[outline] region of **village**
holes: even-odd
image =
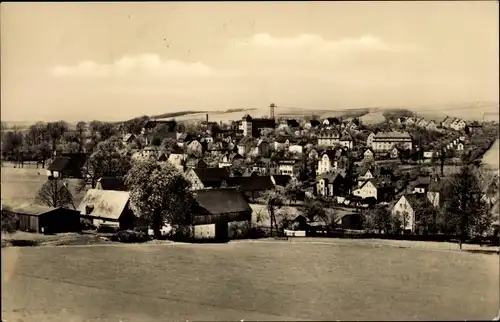
[[[362,113],[321,119],[314,117],[293,118],[275,117],[276,104],[270,104],[268,116],[259,118],[246,114],[241,119],[228,122],[211,122],[207,113],[204,120],[184,122],[169,118],[140,117],[126,122],[110,124],[95,122],[88,124],[78,123],[76,130],[59,125],[59,135],[53,135],[49,145],[40,141],[41,124],[34,124],[24,133],[23,146],[3,142],[2,160],[14,162],[20,168],[33,160],[47,178],[48,186],[39,190],[36,203],[11,207],[2,199],[3,208],[16,216],[11,229],[39,233],[58,233],[86,230],[113,233],[119,241],[136,241],[157,238],[172,238],[181,229],[164,215],[153,233],[152,215],[138,212],[131,197],[134,193],[125,178],[135,163],[148,162],[159,165],[166,163],[186,180],[188,192],[197,203],[182,226],[190,227],[188,239],[192,241],[225,241],[238,238],[320,236],[341,236],[370,233],[401,238],[441,239],[456,236],[456,231],[449,227],[449,210],[451,178],[460,174],[464,165],[476,164],[496,140],[498,127],[492,122],[467,122],[463,119],[447,117],[443,121],[427,120],[406,110],[387,110],[383,122],[364,124]],[[481,178],[483,196],[490,218],[480,232],[480,236],[498,236],[498,180]],[[69,192],[69,198],[61,197],[69,180],[78,180],[83,197],[77,205]],[[2,132],[4,137],[11,138],[16,135]]]

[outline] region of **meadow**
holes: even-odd
[[[27,165],[23,168],[14,168],[12,164],[5,162],[1,168],[1,196],[2,204],[8,205],[12,207],[16,207],[35,203],[35,199],[38,191],[43,184],[47,181],[46,169],[38,168],[32,165]],[[83,194],[78,192],[77,188],[79,179],[68,179],[69,187],[74,199],[74,203],[76,208],[83,197]]]
[[[198,320],[455,320],[492,319],[498,311],[498,255],[474,254],[444,250],[404,249],[357,241],[315,243],[279,241],[243,241],[226,244],[114,245],[6,248],[2,250],[2,317],[9,321],[21,319],[25,321],[151,321]]]

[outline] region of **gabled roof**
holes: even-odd
[[[310,123],[312,127],[316,127],[320,125],[321,124],[319,120],[310,120],[309,123]]]
[[[213,167],[214,168],[193,168],[192,170],[197,176],[203,184],[204,186],[215,187],[220,187],[223,181],[229,178],[229,172],[225,167],[221,168],[217,168]]]
[[[105,190],[89,189],[79,206],[78,209],[81,215],[86,215],[86,206],[93,207],[93,209],[89,215],[90,216],[114,220],[118,220],[121,215],[128,205],[129,197],[129,192],[123,191]]]
[[[192,139],[191,135],[190,135],[186,133],[182,133],[177,136],[177,141],[182,143],[183,142],[187,142],[192,140]]]
[[[243,191],[256,191],[269,190],[273,188],[274,186],[270,176],[249,176],[247,177],[231,177],[225,180],[228,187],[239,187]]]
[[[416,208],[415,207],[418,203],[423,202],[427,199],[426,198],[424,194],[406,194],[404,195],[403,195],[408,202],[412,208]]]
[[[102,190],[103,190],[127,191],[126,186],[124,181],[123,178],[107,176],[98,179],[97,183],[101,186]]]
[[[342,138],[341,136],[340,141],[353,141],[353,139],[351,135],[347,132],[345,132],[342,134]]]
[[[411,139],[411,135],[409,133],[405,132],[380,132],[376,134],[375,133],[374,140],[381,139],[391,139],[400,138]]]
[[[2,209],[4,209],[16,214],[28,215],[33,216],[37,216],[46,213],[55,209],[57,208],[38,205],[36,204],[32,204],[30,205],[24,205],[16,207],[11,207],[3,205],[2,204]]]
[[[318,135],[318,138],[340,138],[340,134],[338,131],[334,130],[322,129]]]
[[[233,188],[222,188],[220,189],[209,189],[196,191],[194,197],[200,207],[210,214],[216,215],[232,213],[247,212],[251,212],[252,210],[241,193]]]
[[[245,114],[242,119],[242,120],[251,121],[252,121],[252,117],[248,114]]]
[[[291,127],[297,127],[299,126],[299,122],[297,120],[293,119],[289,119],[286,121],[288,126]]]
[[[324,155],[327,155],[330,160],[334,160],[338,157],[337,156],[336,150],[330,149],[324,151],[320,154],[320,158],[323,158]]]
[[[62,171],[68,168],[70,163],[70,158],[68,157],[56,157],[56,159],[49,165],[47,169],[50,171]]]
[[[126,134],[123,138],[123,142],[126,142],[130,139],[134,137],[135,137],[135,135],[130,133]]]
[[[317,178],[317,180],[321,180],[321,179],[325,180],[329,183],[333,183],[337,178],[343,179],[344,177],[344,173],[340,171],[333,171],[335,172],[324,173],[320,174]]]
[[[50,171],[57,171],[69,174],[73,174],[76,175],[80,174],[81,170],[85,163],[87,158],[86,154],[82,153],[70,153],[66,154],[61,154],[61,156],[57,156],[53,162],[49,166],[47,169]]]
[[[275,185],[280,186],[286,186],[290,181],[292,179],[291,176],[287,175],[273,175],[271,177]]]

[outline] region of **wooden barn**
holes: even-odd
[[[54,160],[47,169],[47,176],[55,178],[83,178],[82,170],[87,160],[87,155],[84,153],[63,153],[60,155],[56,156]]]
[[[29,205],[10,209],[7,207],[8,210],[15,214],[17,218],[16,225],[16,230],[40,233],[53,233],[74,232],[80,230],[80,213],[76,210],[61,207],[57,208],[35,205]]]
[[[251,223],[251,218],[252,210],[242,194],[234,188],[222,188],[220,189],[209,189],[196,191],[195,196],[198,206],[193,219],[194,235],[194,239],[204,239],[222,241],[227,241],[229,238],[229,223]]]

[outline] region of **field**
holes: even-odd
[[[1,168],[1,196],[2,204],[4,204],[15,207],[23,205],[28,205],[34,203],[36,195],[43,183],[47,181],[46,169],[29,166],[24,168],[14,168],[10,163],[5,163]],[[82,193],[78,193],[76,188],[78,183],[76,179],[69,179],[69,186],[74,198],[75,206],[77,206],[83,197]]]
[[[382,112],[370,112],[370,113],[363,115],[360,119],[363,124],[376,124],[384,122],[385,118]]]
[[[121,245],[7,248],[2,250],[2,317],[8,321],[122,321],[244,320],[437,320],[492,319],[498,311],[498,255],[473,254],[443,250],[407,249],[378,245],[366,241],[340,240],[336,242],[317,243],[280,241],[245,241],[226,244]]]

